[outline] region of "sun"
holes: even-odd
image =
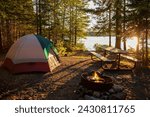
[[[132,37],[127,41],[127,45],[130,47],[127,48],[134,48],[136,50],[138,42],[138,37],[134,36]],[[129,46],[129,45],[130,45],[131,46]]]
[[[134,36],[130,39],[132,39],[135,45],[139,44],[138,43],[138,37],[136,36]]]
[[[132,37],[136,47],[138,44],[138,37],[136,36],[134,36]],[[136,48],[135,47],[135,49],[136,49]]]
[[[133,36],[132,38],[131,36],[131,39],[136,40],[138,40],[138,37],[137,36]]]

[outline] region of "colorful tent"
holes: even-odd
[[[51,71],[60,65],[57,49],[54,47],[53,42],[49,41],[48,39],[43,37],[39,35],[35,35],[31,34],[30,35],[26,35],[17,40],[11,47],[8,52],[6,56],[5,60],[2,66],[10,71],[10,72],[15,73],[19,73],[36,72],[47,72]]]

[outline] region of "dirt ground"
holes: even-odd
[[[24,100],[75,100],[82,99],[78,92],[76,91],[78,90],[82,72],[88,72],[93,70],[102,71],[101,67],[99,62],[95,62],[91,60],[89,56],[71,56],[69,57],[61,57],[62,62],[61,66],[60,66],[51,73],[38,73],[20,74],[14,75],[9,73],[9,72],[2,68],[0,68],[0,99],[5,100],[15,100],[19,99]],[[112,71],[114,72],[107,71],[103,71],[104,74],[111,77],[112,78],[114,83],[118,84],[123,86],[125,91],[127,92],[127,96],[126,99],[129,100],[139,100],[143,100],[150,99],[150,71],[148,70],[143,70],[138,74],[133,74],[132,72],[128,71]],[[4,59],[4,56],[0,56],[0,65]]]

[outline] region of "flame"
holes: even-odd
[[[97,81],[100,79],[97,73],[95,71],[94,74],[93,79],[95,79]]]
[[[93,77],[94,80],[97,81],[104,81],[104,79],[100,78],[97,73],[98,72],[94,72]]]

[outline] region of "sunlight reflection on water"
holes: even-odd
[[[91,50],[95,50],[94,47],[95,44],[108,45],[109,43],[109,37],[107,36],[98,36],[100,37],[93,36],[89,36],[87,37],[85,38],[87,39],[83,39],[79,40],[83,43],[84,43],[84,44],[86,48],[86,49]],[[127,49],[132,48],[136,49],[137,41],[136,39],[128,39],[127,42]],[[112,37],[112,46],[115,46],[115,37]],[[123,50],[123,42],[121,42],[121,47]]]

